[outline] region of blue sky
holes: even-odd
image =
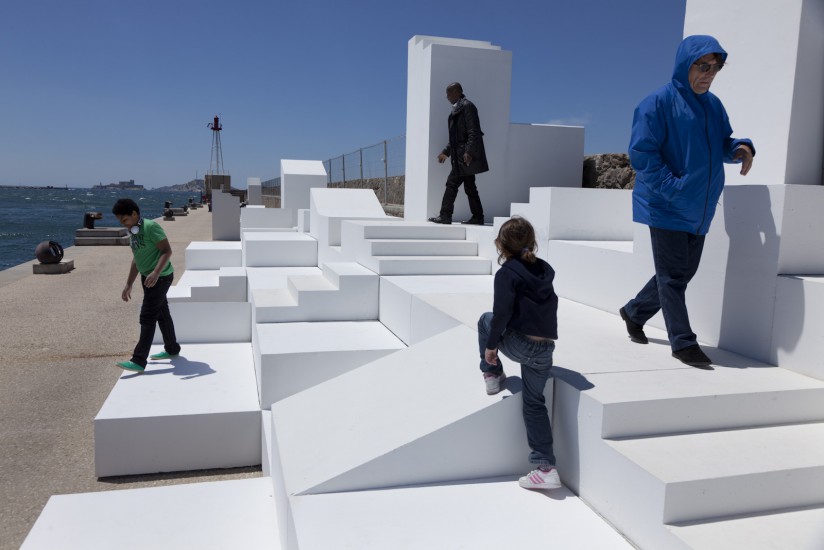
[[[5,0],[0,7],[0,103],[3,120],[0,136],[0,184],[89,186],[132,178],[149,188],[184,182],[209,170],[212,132],[206,127],[216,113],[222,115],[224,164],[236,187],[245,187],[246,177],[277,177],[280,158],[326,159],[405,133],[407,40],[417,34],[490,41],[513,53],[511,111],[512,122],[584,124],[586,153],[625,152],[634,106],[647,94],[670,79],[675,50],[682,37],[685,0],[483,0],[471,2],[416,1],[152,0]]]

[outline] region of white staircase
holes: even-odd
[[[513,482],[529,469],[518,387],[518,366],[504,359],[509,391],[486,397],[478,368],[476,318],[492,306],[493,262],[489,252],[495,229],[373,220],[336,219],[324,228],[341,239],[317,255],[340,258],[317,266],[245,267],[248,302],[202,302],[221,267],[215,255],[228,251],[197,252],[202,273],[180,280],[192,283],[190,296],[171,305],[185,342],[182,360],[151,363],[146,374],[123,376],[95,421],[99,476],[262,463],[265,478],[240,485],[204,484],[210,498],[194,491],[140,493],[144,508],[169,497],[183,507],[190,497],[209,503],[227,491],[242,499],[250,519],[248,547],[321,548],[519,547],[546,537],[561,547],[619,549],[635,546],[645,549],[819,549],[824,543],[824,381],[701,343],[716,364],[712,372],[689,368],[671,357],[665,332],[649,324],[649,346],[629,342],[614,301],[648,271],[642,230],[603,236],[601,229],[565,234],[561,222],[580,216],[584,201],[550,193],[553,204],[523,206],[547,235],[543,251],[558,272],[557,291],[576,300],[561,299],[554,384],[547,385],[561,481],[572,491],[527,492]],[[107,547],[116,528],[129,533],[129,517],[110,518],[105,512],[127,505],[135,491],[54,497],[28,538],[25,548],[54,547],[63,537],[79,547]],[[778,276],[775,319],[796,320],[776,328],[774,345],[789,363],[797,350],[816,357],[815,320],[823,309],[811,305],[821,287],[818,277]],[[196,528],[219,541],[237,535],[238,525],[231,514]],[[163,545],[166,522],[134,538],[145,546]],[[485,262],[485,268],[453,269],[455,257]],[[88,529],[83,513],[107,518],[105,528]],[[245,321],[241,312],[225,317],[226,306],[246,307]],[[556,213],[555,222],[539,218],[545,207]],[[816,365],[802,364],[793,368],[819,374]],[[496,508],[496,522],[478,520]],[[710,247],[707,263],[712,266],[719,253]]]

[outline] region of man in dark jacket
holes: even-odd
[[[449,143],[437,157],[438,163],[444,163],[447,157],[451,158],[452,168],[447,180],[439,216],[430,218],[431,222],[451,225],[455,198],[462,183],[468,198],[472,218],[461,223],[483,225],[484,221],[483,209],[475,181],[475,175],[489,170],[486,157],[477,109],[464,95],[460,83],[454,82],[447,87],[446,92],[447,99],[453,106],[448,119]]]
[[[741,174],[746,175],[752,165],[755,149],[749,139],[733,139],[731,126],[722,103],[709,89],[715,76],[724,65],[727,55],[714,37],[697,35],[685,38],[678,48],[672,81],[643,100],[635,110],[629,151],[630,161],[637,174],[633,195],[633,221],[649,225],[655,273],[643,289],[619,311],[632,342],[647,344],[643,326],[653,315],[662,310],[673,355],[686,364],[700,368],[710,368],[711,362],[698,345],[696,336],[691,329],[685,299],[686,287],[698,269],[705,238],[724,184],[724,163],[742,163]]]

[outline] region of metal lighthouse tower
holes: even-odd
[[[220,134],[222,127],[219,116],[215,115],[212,123],[206,124],[212,131],[212,144],[211,151],[210,166],[205,178],[205,192],[207,197],[211,198],[212,191],[215,190],[219,192],[224,191],[229,192],[231,188],[231,176],[224,173],[224,167]]]

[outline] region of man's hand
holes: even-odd
[[[498,365],[497,350],[495,349],[486,349],[485,351],[484,358],[485,362],[492,365]]]
[[[742,164],[740,172],[741,175],[746,175],[751,168],[753,161],[753,153],[749,146],[742,144],[737,147],[733,155],[733,160],[741,160]]]
[[[145,278],[144,286],[148,288],[152,288],[156,283],[160,274],[153,272]]]
[[[121,296],[121,297],[124,302],[128,302],[131,297],[131,293],[132,287],[131,285],[126,285],[122,291]]]
[[[472,157],[470,154],[466,153],[464,153],[463,158],[464,164],[468,166],[472,161]]]
[[[444,153],[440,153],[437,158],[439,164],[440,163],[444,163],[447,158],[447,157]]]

